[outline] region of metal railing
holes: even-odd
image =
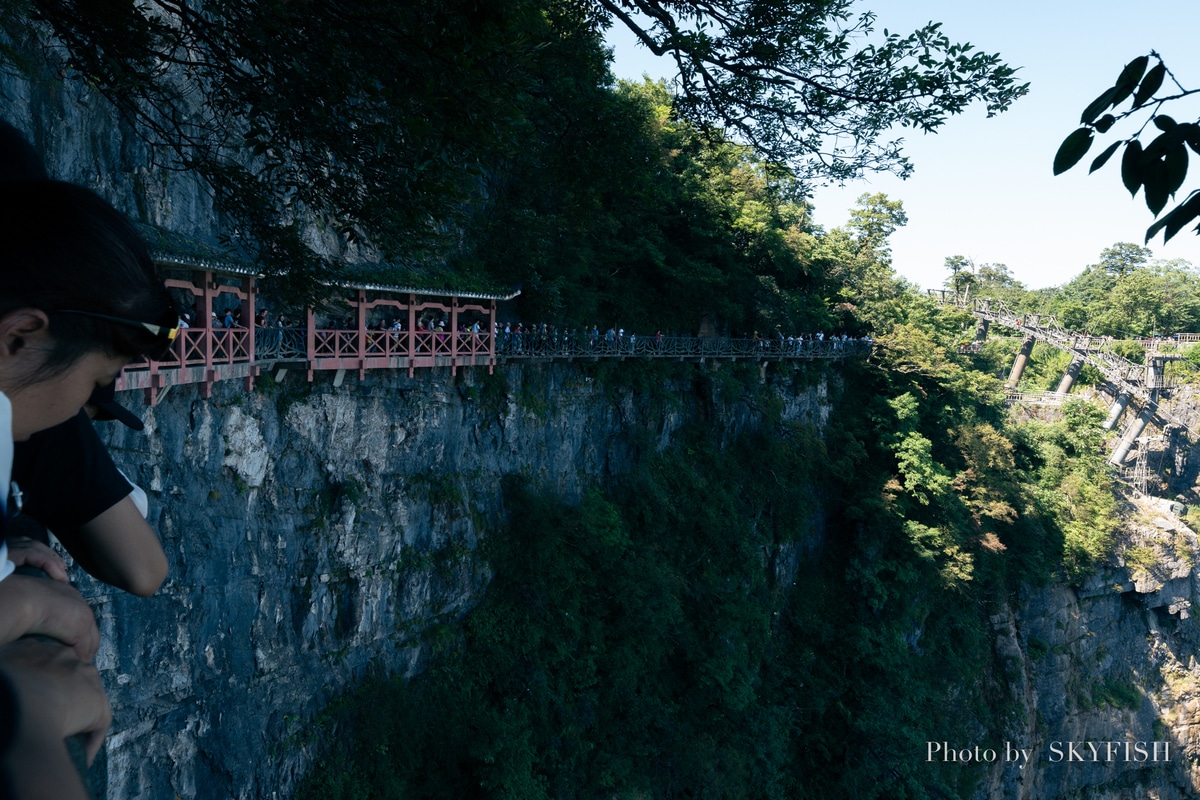
[[[651,336],[627,335],[608,339],[605,335],[593,336],[583,331],[569,331],[556,334],[500,333],[496,355],[509,359],[532,358],[661,358],[776,359],[840,359],[868,356],[874,344],[869,340],[831,338],[822,340],[793,337],[789,339],[761,339],[718,337]]]
[[[1057,392],[1028,392],[1008,391],[1006,394],[1006,402],[1010,403],[1018,403],[1029,405],[1062,406],[1067,397]]]
[[[156,391],[171,385],[212,382],[233,377],[252,378],[257,369],[270,368],[277,363],[305,362],[309,369],[385,368],[398,366],[469,366],[510,360],[594,358],[683,359],[835,360],[869,356],[874,345],[870,339],[800,337],[752,338],[616,335],[612,338],[582,330],[499,332],[478,331],[313,329],[296,327],[232,328],[183,328],[164,359],[129,364],[123,374],[118,388],[145,387]]]
[[[269,327],[256,330],[255,349],[256,358],[266,362],[306,360],[308,356],[305,329],[292,327],[287,328],[275,327]]]

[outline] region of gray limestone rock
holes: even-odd
[[[576,368],[564,365],[510,368],[503,377],[468,371],[455,379],[444,372],[373,373],[335,388],[324,373],[309,387],[301,375],[248,394],[237,381],[217,384],[209,401],[194,387],[176,387],[155,407],[140,408],[133,392],[119,398],[146,419],[144,434],[114,423],[103,427],[121,469],[150,492],[150,521],[159,532],[170,562],[170,577],[156,596],[140,600],[85,578],[80,585],[97,610],[105,643],[98,661],[115,710],[114,726],[106,748],[106,796],[112,800],[154,800],[176,794],[185,800],[288,797],[316,751],[310,724],[328,701],[374,669],[411,675],[425,663],[419,634],[434,622],[459,617],[472,607],[487,584],[488,568],[475,556],[480,539],[503,519],[500,478],[515,472],[568,499],[629,466],[637,455],[667,445],[678,426],[711,414],[725,430],[755,428],[764,417],[741,401],[709,407],[685,385],[664,388],[679,400],[666,422],[644,398],[590,381]],[[812,388],[781,386],[786,418],[818,425],[831,411],[825,379]],[[771,555],[776,580],[789,583],[802,553],[794,547]],[[513,388],[496,404],[482,382],[503,381]]]

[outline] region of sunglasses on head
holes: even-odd
[[[153,360],[160,360],[170,352],[171,347],[178,335],[180,329],[178,322],[172,327],[99,313],[77,310],[56,310],[50,313],[67,314],[88,317],[102,320],[113,323],[141,329],[146,331],[162,340],[161,348],[148,354]]]

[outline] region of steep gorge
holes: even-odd
[[[652,396],[598,381],[584,368],[561,365],[511,369],[500,375],[375,375],[337,387],[320,379],[310,387],[296,374],[249,394],[233,383],[219,385],[211,401],[177,388],[159,406],[144,409],[146,435],[109,425],[110,445],[123,468],[151,492],[152,517],[171,560],[171,578],[158,596],[143,601],[88,583],[106,638],[100,661],[117,713],[106,764],[108,798],[157,798],[169,785],[181,798],[287,797],[326,744],[313,724],[328,702],[371,671],[414,673],[430,655],[419,634],[438,622],[456,620],[476,604],[488,581],[488,565],[475,553],[482,538],[504,520],[501,477],[513,472],[569,502],[671,444],[681,426],[699,421],[724,440],[762,426],[772,413],[749,395],[727,402],[681,379]],[[994,669],[983,692],[1005,723],[951,747],[997,750],[994,764],[924,764],[961,773],[959,786],[981,798],[1191,796],[1194,791],[1200,643],[1189,607],[1196,602],[1196,536],[1168,507],[1148,502],[1127,508],[1122,549],[1141,548],[1077,586],[1028,586],[991,613]],[[820,427],[837,411],[827,378],[773,375],[767,393],[780,399],[779,419]],[[784,544],[768,560],[785,586],[802,561],[819,559],[820,530],[803,550]],[[1096,757],[1082,742],[1144,741],[1152,757]],[[1030,764],[1004,761],[1009,748],[1029,751]],[[909,753],[919,771],[931,753]],[[1071,761],[1071,742],[1079,743],[1082,761]]]
[[[1194,797],[1199,785],[1197,724],[1200,639],[1191,607],[1200,599],[1194,565],[1199,549],[1196,534],[1172,512],[1169,503],[1148,499],[1130,502],[1123,510],[1124,524],[1117,563],[1102,565],[1080,586],[1025,587],[1000,613],[992,616],[995,656],[1009,679],[1005,696],[992,699],[1008,709],[1008,724],[1000,735],[978,744],[996,750],[996,762],[989,767],[975,797],[983,798],[1087,797],[1092,798],[1152,797],[1165,799]],[[1028,767],[1024,756],[1006,761],[1010,748],[1029,751]]]
[[[105,643],[99,660],[117,715],[107,750],[108,798],[160,798],[169,787],[183,798],[288,797],[317,745],[304,734],[330,698],[348,689],[370,669],[412,672],[426,657],[418,634],[432,623],[458,617],[475,603],[487,582],[488,567],[475,554],[478,542],[503,516],[500,480],[507,473],[521,474],[566,500],[628,468],[636,458],[669,444],[677,427],[701,417],[710,417],[715,436],[730,436],[760,424],[764,412],[744,402],[701,401],[685,380],[656,400],[598,382],[576,366],[529,366],[499,374],[377,374],[335,388],[326,378],[308,386],[298,374],[248,394],[235,382],[220,384],[209,401],[188,389],[174,389],[158,407],[141,409],[147,425],[144,435],[109,425],[109,445],[122,468],[151,494],[151,521],[161,534],[172,572],[157,596],[142,601],[88,581],[84,591],[97,607]],[[780,389],[784,419],[819,425],[831,411],[826,378],[812,386]]]

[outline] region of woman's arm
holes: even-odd
[[[130,496],[126,497],[75,530],[53,532],[72,556],[89,574],[100,580],[139,596],[151,596],[158,590],[168,574],[168,563],[156,533],[141,515]]]

